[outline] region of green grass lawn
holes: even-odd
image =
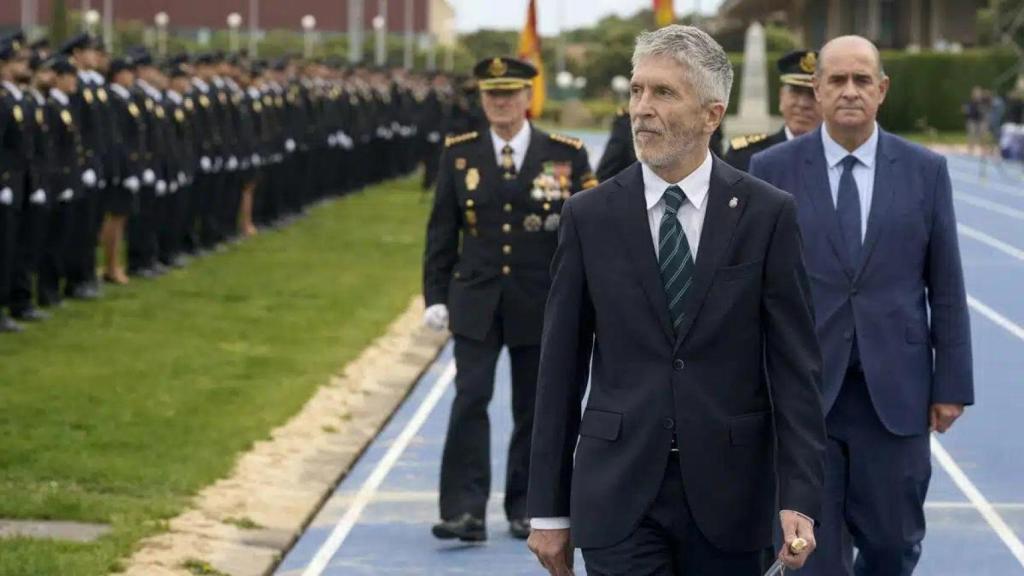
[[[0,540],[0,576],[97,576],[115,568],[141,537],[161,529],[164,521],[181,511],[191,495],[229,472],[236,456],[293,415],[330,374],[358,355],[406,306],[420,286],[422,247],[428,206],[413,178],[372,188],[363,193],[311,209],[309,216],[280,232],[267,232],[225,253],[206,258],[161,279],[106,290],[106,297],[96,303],[73,303],[22,335],[0,337],[0,518],[85,520],[112,524],[114,533],[91,545],[19,540]]]

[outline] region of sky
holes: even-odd
[[[653,0],[537,0],[538,23],[542,35],[556,35],[559,31],[559,24],[562,19],[564,30],[592,25],[605,16],[613,14],[629,16],[641,9],[653,7]],[[448,0],[455,10],[458,32],[471,32],[482,28],[501,29],[520,29],[525,21],[528,0]],[[699,6],[702,13],[714,13],[723,0],[674,0],[676,13],[681,15],[691,13]]]

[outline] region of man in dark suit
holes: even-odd
[[[725,164],[708,151],[709,139],[725,113],[733,71],[722,48],[698,28],[674,25],[639,36],[633,59],[630,110],[639,163],[565,204],[545,317],[533,439],[528,507],[533,527],[529,545],[552,576],[570,574],[573,545],[582,548],[589,575],[760,575],[770,562],[773,526],[780,520],[786,543],[779,556],[788,567],[799,567],[814,548],[814,522],[821,510],[825,434],[819,394],[820,361],[792,197]],[[797,553],[789,546],[800,537],[809,545]],[[580,417],[589,375],[589,401]]]
[[[441,523],[432,528],[435,537],[486,540],[485,515],[490,488],[490,432],[487,408],[494,389],[495,366],[502,348],[508,347],[511,361],[514,429],[509,447],[504,507],[514,537],[527,538],[526,497],[535,388],[544,305],[550,280],[549,266],[556,247],[561,205],[576,191],[596,185],[580,140],[543,132],[526,121],[536,69],[527,63],[507,57],[482,60],[475,68],[490,129],[485,133],[472,132],[447,138],[440,166],[435,200],[427,232],[424,272],[425,324],[443,331],[449,320],[455,343],[456,389],[442,461],[440,489]]]
[[[824,364],[823,395],[828,431],[826,504],[821,513],[820,550],[801,573],[827,576],[910,575],[918,561],[925,529],[923,507],[930,476],[929,429],[944,433],[973,399],[972,367],[969,322],[949,176],[945,158],[881,130],[874,119],[889,87],[876,47],[863,38],[851,36],[834,39],[823,48],[815,77],[815,92],[826,119],[823,128],[754,156],[750,173],[795,194],[800,224],[807,247],[806,259]],[[854,565],[852,546],[859,551]]]
[[[770,147],[789,140],[813,130],[821,124],[821,114],[814,96],[812,80],[817,58],[817,52],[805,50],[798,50],[787,53],[776,62],[780,76],[779,109],[784,121],[783,127],[774,134],[749,134],[731,139],[729,151],[723,156],[724,160],[735,168],[746,171],[753,155]]]

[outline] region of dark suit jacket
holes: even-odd
[[[766,137],[762,140],[739,147],[731,146],[729,151],[724,154],[723,159],[732,166],[740,170],[747,171],[749,170],[750,159],[757,153],[787,140],[784,127],[777,132]]]
[[[893,434],[914,435],[928,431],[928,405],[935,402],[973,404],[973,382],[969,322],[949,176],[944,157],[881,130],[879,137],[874,188],[860,265],[849,263],[831,195],[820,129],[754,156],[750,173],[794,194],[799,208],[799,222],[807,248],[806,257],[817,320],[817,331],[824,358],[823,398],[826,412],[837,398],[847,367],[854,333],[872,401],[883,423]]]
[[[571,516],[574,541],[578,547],[605,547],[621,540],[633,531],[659,490],[674,434],[677,439],[683,479],[694,518],[704,535],[720,549],[751,552],[771,545],[778,506],[820,518],[825,433],[819,395],[820,362],[792,197],[715,159],[713,167],[707,209],[691,290],[678,338],[672,331],[647,216],[640,163],[594,189],[572,197],[565,206],[545,319],[534,424],[528,508],[529,517]],[[592,366],[589,401],[581,421],[580,405]]]

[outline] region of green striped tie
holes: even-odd
[[[686,199],[681,189],[677,186],[670,186],[664,193],[665,212],[660,222],[659,235],[659,259],[660,271],[667,299],[670,316],[674,330],[678,332],[684,316],[685,297],[693,281],[693,260],[689,244],[676,214]]]

